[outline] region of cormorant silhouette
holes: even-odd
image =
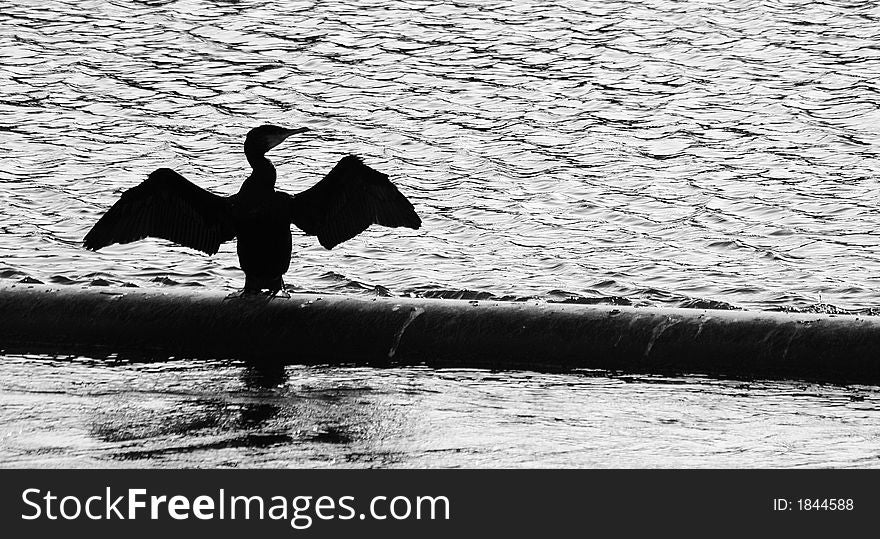
[[[289,129],[271,125],[262,125],[248,132],[245,143],[245,155],[253,170],[236,194],[224,197],[202,189],[171,169],[161,168],[151,173],[145,181],[123,193],[120,198],[99,220],[84,238],[85,249],[96,250],[115,243],[128,243],[148,237],[163,238],[211,255],[216,253],[222,243],[236,238],[239,261],[246,278],[243,294],[267,290],[273,296],[283,289],[283,276],[289,268],[292,250],[290,224],[295,225],[308,235],[315,235],[322,246],[329,249],[359,234],[372,224],[419,229],[421,222],[412,205],[389,180],[387,176],[369,167],[353,154],[342,158],[324,178],[306,191],[293,195],[275,190],[276,170],[264,154],[290,136],[307,131],[307,128]]]

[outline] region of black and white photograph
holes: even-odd
[[[795,470],[880,469],[880,3],[860,0],[375,0],[0,0],[0,468],[35,470],[453,470]],[[767,498],[766,510],[847,512],[859,501],[828,491],[829,499]],[[24,521],[51,508],[36,490],[16,494]],[[391,519],[416,512],[417,500],[385,507]]]

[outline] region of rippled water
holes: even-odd
[[[880,264],[877,169],[880,92],[880,6],[872,1],[722,1],[443,2],[384,0],[369,3],[327,2],[73,0],[5,3],[0,16],[0,277],[11,282],[29,278],[45,282],[240,287],[244,281],[231,243],[213,258],[153,239],[92,254],[79,247],[83,235],[123,189],[135,185],[157,166],[169,166],[218,193],[234,193],[248,172],[241,150],[245,131],[263,122],[312,127],[312,134],[272,150],[282,188],[296,193],[314,183],[345,153],[357,153],[390,176],[414,202],[425,223],[421,231],[374,229],[328,253],[309,237],[294,235],[296,255],[286,280],[298,289],[456,296],[465,291],[498,296],[599,299],[640,304],[730,304],[736,307],[869,310],[878,307]]]
[[[0,361],[0,459],[6,467],[313,467],[860,467],[880,467],[880,392],[878,388],[821,386],[795,383],[715,381],[703,378],[616,377],[594,374],[491,373],[483,371],[400,368],[382,370],[338,367],[256,367],[234,362],[183,361],[148,364],[115,364],[84,359],[54,360],[15,356]]]

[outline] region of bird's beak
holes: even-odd
[[[265,151],[269,151],[277,146],[292,135],[302,133],[310,129],[303,127],[302,128],[288,129],[284,128],[279,132],[273,136],[267,137],[266,141],[267,145]]]
[[[285,138],[293,135],[298,134],[309,131],[309,129],[305,127],[301,127],[301,128],[290,129],[286,129],[285,132]]]

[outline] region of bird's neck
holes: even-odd
[[[276,181],[276,172],[275,168],[272,164],[264,155],[246,152],[247,159],[253,169],[252,174],[247,178],[242,186],[242,190],[265,189],[273,189]]]

